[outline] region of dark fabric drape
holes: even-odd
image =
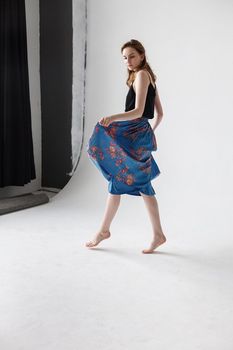
[[[28,64],[27,51],[26,17],[25,8],[25,0],[0,0],[0,187],[9,186],[22,186],[36,177],[35,171],[31,124],[31,111],[29,89]]]

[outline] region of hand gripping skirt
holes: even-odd
[[[155,192],[151,184],[151,180],[158,176],[160,172],[159,168],[152,155],[151,152],[157,150],[157,145],[155,135],[147,118],[143,117],[127,121],[117,121],[112,123],[107,127],[103,126],[97,122],[87,145],[87,149],[88,155],[91,160],[109,182],[108,187],[108,192],[112,194],[125,194],[141,196],[140,192],[147,195],[154,195]]]

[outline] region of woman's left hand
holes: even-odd
[[[101,125],[107,127],[111,124],[114,120],[112,116],[108,116],[110,117],[105,117],[101,118],[99,122],[100,124]]]

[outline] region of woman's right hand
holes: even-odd
[[[158,126],[162,119],[163,115],[157,115],[156,120],[155,119],[154,123],[152,127],[152,130],[155,131],[155,130]]]

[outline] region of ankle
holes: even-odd
[[[105,228],[106,229],[100,229],[99,232],[104,233],[110,233],[110,230]]]
[[[160,237],[158,238],[166,238],[162,230],[158,230],[154,231],[154,237],[156,238]]]

